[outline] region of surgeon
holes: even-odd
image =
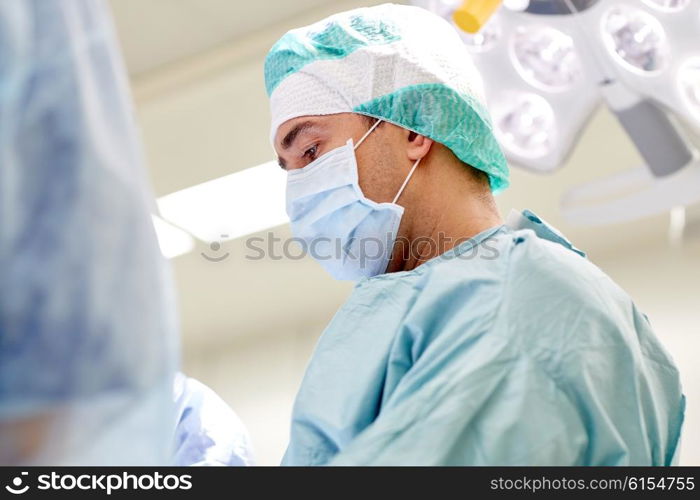
[[[639,311],[627,294],[561,235],[532,212],[513,213],[503,221],[492,196],[508,186],[508,170],[486,110],[480,80],[457,33],[446,21],[420,8],[388,4],[336,14],[318,23],[288,32],[272,47],[265,61],[265,77],[272,113],[271,137],[281,165],[287,172],[287,209],[293,233],[334,278],[357,281],[354,290],[320,337],[295,401],[289,445],[282,464],[291,465],[670,465],[676,460],[685,404],[676,367],[657,339],[646,316]]]

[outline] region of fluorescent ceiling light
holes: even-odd
[[[194,241],[192,237],[184,231],[166,222],[157,216],[153,215],[152,217],[158,242],[162,253],[166,258],[170,259],[190,252],[194,246]]]
[[[285,195],[286,177],[275,161],[271,161],[261,165],[253,167],[158,198],[158,205],[161,217],[205,242],[224,241],[260,231],[288,222],[285,207]]]

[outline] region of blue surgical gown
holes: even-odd
[[[685,403],[675,365],[654,334],[647,318],[638,310],[626,293],[555,230],[528,211],[509,218],[508,224],[485,231],[411,271],[386,274],[360,281],[320,338],[294,404],[290,442],[282,464],[295,465],[671,465],[678,445]]]

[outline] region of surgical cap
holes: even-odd
[[[288,31],[271,49],[265,61],[266,90],[270,98],[272,119],[271,136],[273,141],[279,125],[295,117],[352,112],[382,119],[430,138],[446,146],[462,161],[488,174],[492,191],[498,192],[510,184],[506,160],[495,138],[483,95],[481,80],[466,48],[456,31],[447,21],[421,8],[401,5],[385,4],[373,7],[357,9],[337,14],[309,26]]]

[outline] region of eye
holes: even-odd
[[[318,145],[316,144],[309,148],[304,152],[303,157],[308,159],[311,160],[315,159],[318,151]]]

